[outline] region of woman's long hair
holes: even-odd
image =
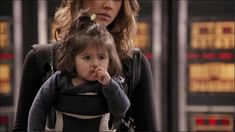
[[[119,12],[117,16],[111,24],[107,27],[109,31],[113,36],[116,46],[117,51],[121,59],[130,56],[130,51],[132,47],[133,49],[133,37],[135,34],[137,29],[136,22],[136,18],[140,9],[139,4],[137,0],[122,0],[122,4]],[[55,24],[57,29],[56,31],[58,35],[56,39],[60,40],[62,35],[63,37],[65,32],[66,33],[71,23],[76,16],[79,15],[82,8],[83,2],[83,0],[63,0],[60,6],[56,12],[55,15]]]

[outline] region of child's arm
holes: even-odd
[[[29,113],[28,124],[28,131],[44,131],[45,129],[46,123],[46,119],[49,112],[54,102],[54,100],[56,97],[56,83],[58,72],[57,72],[51,76],[42,86],[38,92],[34,100]]]
[[[101,67],[97,67],[95,71],[94,76],[98,77],[97,78],[97,82],[98,80],[100,84],[101,84],[103,88],[102,88],[104,95],[105,96],[108,103],[108,107],[111,114],[116,115],[121,115],[125,113],[129,108],[130,106],[130,102],[128,98],[123,90],[123,88],[121,84],[120,80],[116,79],[112,79],[109,74],[105,69]]]
[[[116,115],[121,115],[125,113],[128,110],[130,106],[130,102],[128,98],[123,90],[123,86],[121,84],[121,80],[117,79],[112,79],[109,74],[105,69],[101,67],[97,67],[94,74],[97,78],[97,80],[102,86],[103,93],[106,98],[108,105],[109,110],[111,114]]]
[[[128,98],[123,90],[122,86],[120,82],[120,80],[116,79],[111,79],[110,83],[103,88],[103,93],[106,98],[108,105],[109,110],[111,114],[116,115],[120,115],[125,114],[125,112],[129,109],[130,105],[130,102]]]

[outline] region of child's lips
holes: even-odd
[[[95,70],[91,70],[90,72],[92,75],[95,74]]]
[[[96,67],[92,67],[90,73],[95,73],[97,68],[97,65]]]

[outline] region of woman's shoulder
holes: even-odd
[[[35,65],[41,64],[45,61],[42,60],[47,60],[48,56],[50,56],[51,52],[52,46],[46,45],[35,44],[31,46],[30,47],[30,48],[26,55],[24,62],[24,65],[30,65],[34,66],[31,64],[37,64]]]
[[[47,63],[52,61],[54,56],[54,49],[56,46],[56,44],[35,44],[31,46],[29,52],[28,52],[24,61],[24,65],[27,67],[30,67],[38,70],[40,75],[43,77],[45,72],[46,73],[49,69],[50,71],[50,63]]]
[[[131,48],[130,55],[130,56],[125,57],[122,59],[122,63],[127,65],[131,65],[132,67],[132,64],[137,62],[138,63],[143,63],[141,64],[149,63],[149,61],[143,52],[138,48],[133,48],[132,50]]]
[[[35,44],[33,45],[29,48],[35,52],[35,54],[51,54],[49,53],[53,52],[54,48],[58,45],[54,44]]]
[[[135,64],[135,62],[138,63],[143,63],[141,64],[145,63],[143,64],[148,63],[149,63],[149,61],[145,55],[141,50],[142,49],[136,48],[132,48],[131,51],[131,56],[132,54],[131,58],[131,62],[132,60]]]
[[[32,45],[31,45],[29,50],[27,54],[27,58],[32,58],[33,56],[35,60],[35,58],[38,59],[45,60],[48,56],[52,56],[54,52],[54,50],[56,46],[56,44],[34,44]]]

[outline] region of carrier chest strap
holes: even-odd
[[[61,113],[66,115],[72,117],[80,119],[93,119],[98,118],[103,116],[103,114],[99,115],[95,115],[91,116],[83,115],[74,114],[65,112],[61,112]]]
[[[83,119],[81,118],[88,119],[87,117],[89,117],[90,119],[99,118],[97,117],[102,117],[100,122],[99,129],[100,132],[106,131],[110,131],[109,127],[108,126],[108,122],[110,117],[110,113],[108,113],[104,114],[95,116],[88,116],[80,115],[79,114],[79,119]],[[63,131],[63,118],[62,114],[63,114],[77,118],[78,118],[77,116],[78,116],[77,114],[73,114],[64,112],[56,111],[56,118],[57,116],[55,127],[56,128],[52,129],[47,128],[47,130],[52,131]],[[83,117],[85,117],[87,118],[85,118]]]

